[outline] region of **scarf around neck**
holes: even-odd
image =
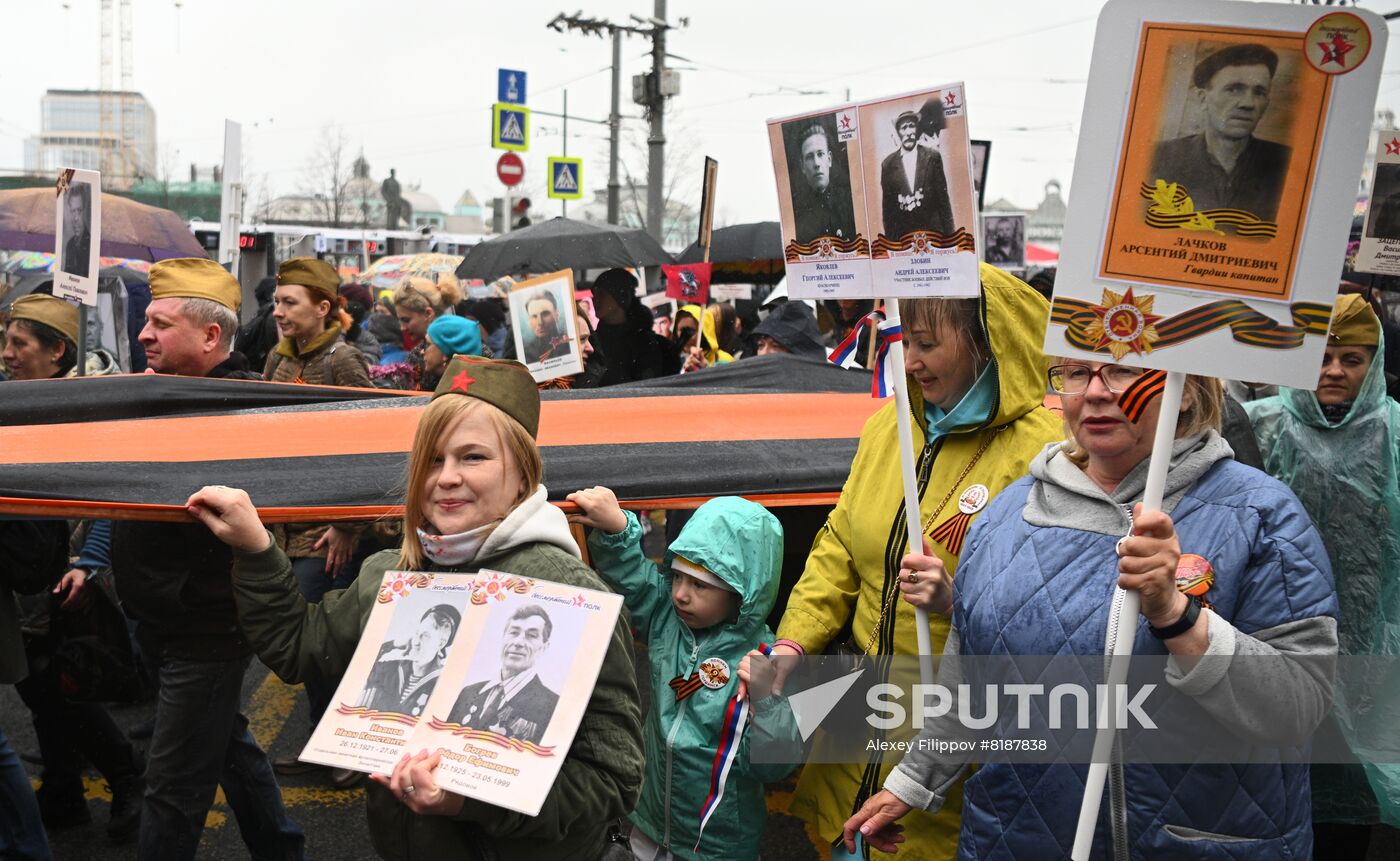
[[[464,532],[444,535],[426,532],[420,527],[416,531],[425,555],[435,564],[446,566],[456,566],[465,564],[474,560],[487,538],[500,523],[492,522]]]

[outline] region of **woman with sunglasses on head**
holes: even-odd
[[[1110,764],[1111,801],[1102,804],[1093,840],[1093,858],[1308,858],[1312,848],[1308,766],[1298,762],[1331,699],[1331,680],[1315,669],[1332,661],[1337,653],[1336,599],[1325,549],[1305,510],[1287,486],[1235,461],[1220,434],[1221,386],[1215,378],[1187,377],[1160,511],[1143,512],[1141,504],[1161,401],[1123,395],[1148,388],[1138,367],[1069,359],[1049,369],[1049,385],[1062,397],[1067,441],[1048,445],[1031,465],[1031,473],[997,496],[970,532],[953,589],[952,629],[944,652],[943,685],[956,657],[1027,655],[1083,656],[1099,663],[1121,636],[1132,636],[1134,656],[1171,656],[1161,685],[1188,700],[1201,719],[1198,734],[1228,733],[1232,764]],[[1025,764],[1001,760],[983,763],[963,789],[960,859],[1068,857],[1074,839],[1087,766],[1077,764]],[[914,749],[884,782],[884,787],[845,826],[848,844],[859,834],[874,848],[893,852],[901,817],[913,810],[939,810],[971,759]],[[1123,633],[1111,626],[1125,590],[1137,591],[1141,609],[1134,629]],[[916,584],[905,595],[917,604],[933,600],[928,588]],[[905,561],[915,579],[936,560],[913,558]],[[934,735],[951,727],[934,721],[922,732]]]

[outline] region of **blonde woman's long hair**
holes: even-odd
[[[521,424],[493,405],[474,397],[451,395],[434,399],[424,411],[417,426],[409,461],[404,497],[403,538],[399,564],[404,570],[420,570],[427,562],[417,531],[425,522],[424,510],[429,496],[426,483],[442,445],[459,422],[479,414],[492,425],[504,450],[510,453],[521,475],[520,489],[512,505],[512,510],[532,495],[541,482],[543,470],[542,461],[535,441]]]
[[[1204,433],[1209,430],[1220,431],[1223,412],[1223,385],[1215,378],[1188,374],[1183,385],[1183,402],[1189,400],[1190,406],[1182,412],[1178,419],[1175,438],[1180,439]],[[1082,467],[1089,460],[1089,453],[1077,442],[1067,421],[1064,424],[1065,439],[1060,450],[1074,463]]]

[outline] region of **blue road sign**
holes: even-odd
[[[529,109],[522,106],[500,103],[493,105],[492,144],[494,148],[523,152],[528,150],[529,142]]]
[[[498,70],[498,102],[522,105],[526,103],[526,73],[522,71],[502,68]]]
[[[548,161],[549,179],[548,198],[574,200],[583,198],[582,177],[582,158],[549,157]]]

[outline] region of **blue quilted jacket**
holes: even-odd
[[[1117,588],[1116,540],[1129,532],[1131,503],[1141,497],[1141,475],[1135,491],[1127,478],[1113,495],[1076,485],[1047,503],[1037,478],[1027,477],[1003,490],[974,526],[955,583],[952,649],[963,655],[1102,655],[1108,647],[1107,630]],[[1246,751],[1254,765],[1112,765],[1094,842],[1094,859],[1309,859],[1312,845],[1308,767],[1267,761],[1270,748],[1303,745],[1326,708],[1331,687],[1301,683],[1302,692],[1284,692],[1273,714],[1241,715],[1238,733],[1256,746]],[[1210,619],[1211,653],[1336,652],[1335,595],[1325,550],[1306,512],[1286,485],[1228,458],[1229,448],[1212,435],[1217,455],[1198,466],[1199,478],[1171,493],[1164,507],[1173,517],[1182,551],[1210,559],[1217,577],[1209,596],[1216,618]],[[1084,765],[999,763],[986,763],[966,782],[959,856],[963,859],[1069,858],[1087,771]],[[947,763],[915,762],[911,754],[885,785],[910,804],[936,809]],[[1140,616],[1133,653],[1163,655],[1167,651]],[[1221,684],[1193,685],[1190,673],[1175,687],[1204,703]],[[1033,464],[1033,476],[1056,456],[1065,475],[1064,460],[1051,446]],[[1297,738],[1269,740],[1283,722]],[[1292,709],[1293,717],[1280,721],[1279,712]]]

